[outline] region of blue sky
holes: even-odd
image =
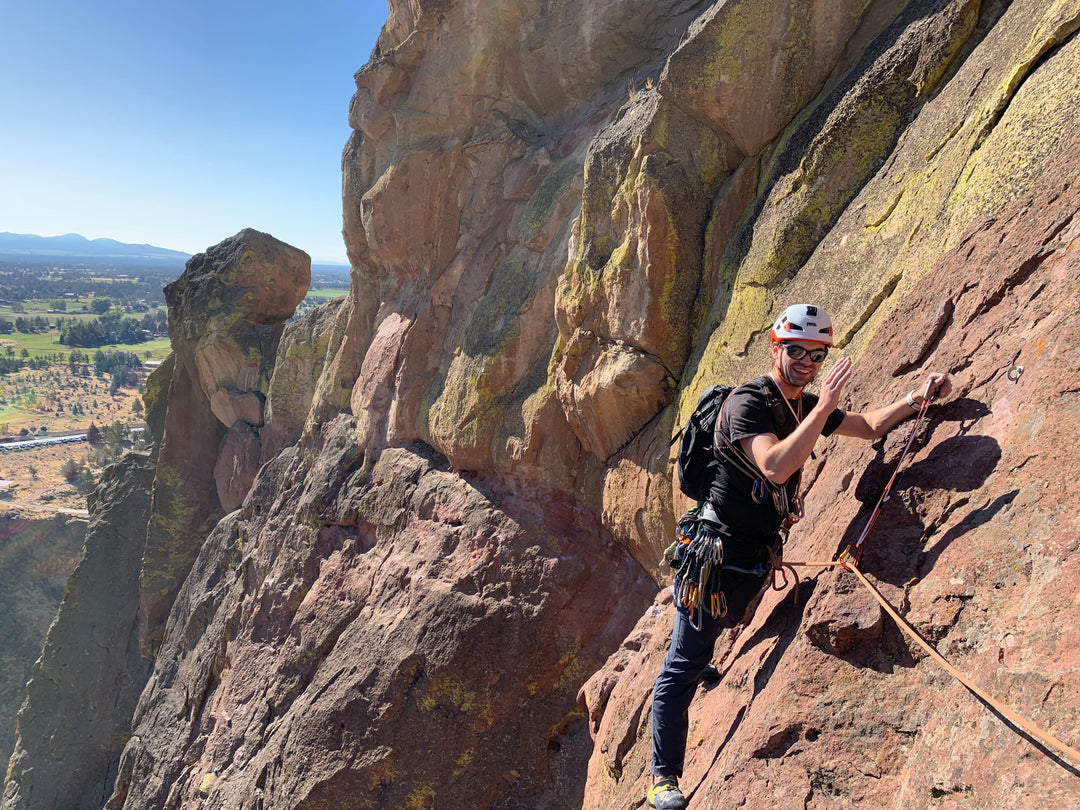
[[[309,253],[315,261],[346,261],[341,234],[341,152],[349,136],[348,109],[354,86],[352,75],[366,62],[387,14],[386,0],[184,0],[173,4],[138,0],[37,0],[4,3],[4,40],[0,50],[0,231],[53,236],[70,232],[197,253],[247,227],[265,231]]]

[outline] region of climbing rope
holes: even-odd
[[[1066,744],[1053,735],[1032,723],[1010,709],[981,688],[945,659],[912,625],[908,623],[858,568],[856,562],[850,559],[840,559],[833,561],[809,562],[783,562],[784,567],[841,567],[853,573],[905,633],[911,637],[924,651],[965,687],[1013,724],[1050,747],[1080,763],[1080,751]]]
[[[879,514],[882,505],[886,500],[901,467],[909,452],[920,424],[932,400],[929,381],[924,398],[903,451],[865,527],[856,542],[848,546],[836,560],[824,562],[788,562],[777,556],[773,556],[773,589],[782,590],[787,584],[787,568],[795,574],[796,600],[798,600],[798,587],[799,579],[794,567],[841,567],[853,573],[905,633],[910,637],[933,659],[966,688],[1014,725],[1048,746],[1080,763],[1080,751],[1066,744],[1053,735],[1025,719],[991,696],[950,663],[908,623],[858,568],[861,557],[863,544]],[[778,588],[776,578],[778,570],[784,581]]]
[[[891,476],[883,490],[862,532],[856,541],[843,551],[839,559],[845,559],[849,554],[853,556],[856,565],[861,561],[863,543],[870,532],[880,513],[882,506],[888,498],[894,483],[904,462],[910,451],[919,427],[925,416],[933,399],[931,391],[932,381],[928,380],[923,399],[904,448],[894,468]],[[912,401],[909,393],[909,402]]]
[[[1075,762],[1080,763],[1080,752],[1064,743],[1050,733],[1031,723],[1005,706],[983,690],[952,665],[931,646],[889,603],[854,564],[847,564],[846,568],[854,573],[900,627],[938,663],[972,693],[994,708],[997,712],[1032,736],[1072,758]]]

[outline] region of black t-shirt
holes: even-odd
[[[710,490],[709,500],[722,522],[732,532],[731,542],[725,543],[725,563],[749,568],[768,559],[763,547],[775,538],[784,515],[777,512],[772,499],[766,490],[763,504],[756,503],[753,497],[754,479],[730,461],[724,460]],[[737,447],[741,439],[763,434],[772,434],[783,440],[794,431],[798,423],[792,411],[799,414],[799,400],[790,400],[791,410],[783,402],[781,393],[770,377],[764,376],[737,387],[728,397],[724,404],[719,427],[724,437]],[[846,415],[842,409],[836,409],[828,417],[821,433],[827,436],[835,431]],[[808,414],[818,401],[817,395],[802,393],[802,414]],[[790,500],[796,495],[800,476],[797,472],[785,485]],[[717,448],[724,446],[717,436]]]

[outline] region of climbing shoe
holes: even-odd
[[[712,664],[708,664],[705,668],[700,677],[700,683],[708,689],[715,686],[720,682],[721,678],[719,671]]]
[[[652,786],[649,790],[647,796],[647,806],[661,810],[683,810],[687,805],[686,800],[679,788],[675,778],[669,777],[663,779]]]

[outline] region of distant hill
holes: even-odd
[[[30,234],[19,234],[0,231],[0,256],[41,257],[142,260],[183,262],[190,258],[190,254],[146,244],[130,244],[104,238],[90,240],[78,234],[68,234],[60,236],[46,237]]]

